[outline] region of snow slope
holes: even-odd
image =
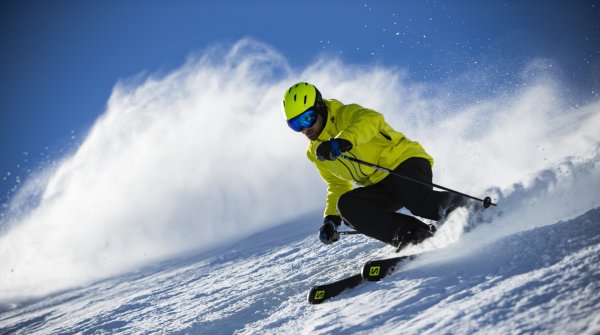
[[[599,155],[589,160],[571,164],[572,169],[568,174],[562,169],[542,171],[529,186],[515,186],[515,190],[501,197],[500,208],[486,210],[483,216],[473,216],[464,209],[456,211],[433,239],[418,249],[408,249],[407,253],[429,251],[396,274],[379,283],[369,283],[321,305],[307,305],[306,294],[312,285],[354,273],[366,259],[391,253],[390,248],[360,236],[350,236],[329,247],[317,242],[312,226],[305,223],[319,221],[319,212],[253,235],[221,249],[167,262],[16,306],[6,306],[0,317],[0,334],[108,333],[241,334],[472,334],[515,334],[524,333],[597,334],[600,330],[600,197],[597,190],[584,193],[600,181]],[[575,209],[573,199],[583,195],[592,207]],[[554,204],[545,214],[538,209],[539,203]],[[533,210],[539,220],[529,220]]]
[[[573,104],[568,89],[553,75],[544,59],[533,60],[522,73],[523,81],[512,90],[494,92],[494,96],[469,96],[459,80],[438,85],[408,82],[401,69],[346,65],[336,60],[320,60],[298,73],[273,48],[245,39],[228,49],[218,47],[190,60],[172,73],[118,83],[105,111],[76,150],[30,179],[0,213],[0,334],[110,333],[180,333],[185,334],[276,333],[336,334],[375,333],[599,333],[598,245],[600,217],[600,102],[595,98]],[[433,181],[478,196],[490,195],[500,205],[477,215],[462,209],[453,214],[433,238],[405,253],[426,253],[385,282],[365,285],[320,306],[309,306],[305,299],[310,286],[353,274],[366,259],[390,255],[390,248],[361,236],[348,236],[330,247],[320,244],[315,235],[320,220],[325,186],[304,155],[305,139],[286,128],[279,109],[281,91],[300,78],[317,83],[328,96],[381,110],[392,125],[421,142],[436,159]]]

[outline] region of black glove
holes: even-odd
[[[348,151],[352,149],[352,143],[347,140],[340,138],[333,138],[328,141],[322,142],[317,146],[316,151],[316,155],[318,159],[322,161],[327,160],[333,161],[344,152]]]
[[[329,215],[324,218],[323,224],[319,230],[319,239],[325,244],[330,244],[339,240],[339,234],[337,229],[341,224],[342,220],[340,216],[334,215]]]

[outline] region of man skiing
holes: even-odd
[[[394,246],[399,250],[411,244],[419,243],[433,235],[435,228],[412,216],[396,212],[405,206],[412,214],[431,220],[440,220],[451,210],[459,206],[462,200],[446,192],[435,191],[430,187],[339,157],[344,155],[391,169],[404,176],[431,183],[433,160],[418,142],[412,141],[391,127],[380,113],[355,104],[345,105],[335,99],[323,99],[318,89],[312,84],[301,82],[290,87],[284,94],[283,107],[288,125],[295,131],[303,133],[310,141],[307,148],[308,159],[314,164],[328,186],[323,224],[319,230],[319,239],[327,245],[339,240],[338,228],[342,222],[364,234]],[[352,182],[362,186],[354,189]]]

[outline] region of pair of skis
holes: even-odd
[[[307,301],[311,304],[319,304],[331,298],[335,297],[348,290],[356,287],[368,281],[379,281],[388,275],[392,274],[405,264],[414,259],[418,255],[411,255],[409,256],[402,256],[383,259],[371,260],[365,263],[362,269],[361,273],[350,276],[331,283],[314,286],[309,292]]]

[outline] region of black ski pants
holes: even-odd
[[[345,222],[358,231],[366,235],[389,244],[396,233],[403,233],[426,227],[422,221],[413,216],[396,212],[405,207],[413,214],[430,220],[439,220],[452,200],[453,196],[447,192],[434,191],[432,187],[413,182],[391,174],[376,184],[354,189],[342,195],[338,201],[338,211]],[[399,165],[394,171],[402,175],[430,183],[432,182],[432,171],[429,161],[423,158],[410,158]]]

